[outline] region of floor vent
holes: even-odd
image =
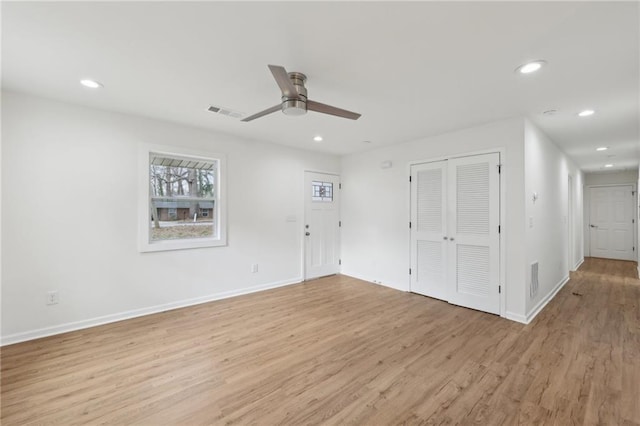
[[[245,114],[242,113],[237,111],[234,111],[230,109],[212,105],[208,107],[208,111],[211,112],[233,118],[240,118],[244,117]]]
[[[531,264],[531,271],[530,292],[530,296],[532,300],[537,294],[538,292],[539,283],[538,276],[538,267],[539,265],[537,261]]]

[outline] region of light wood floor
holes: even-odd
[[[579,269],[580,272],[591,272],[599,274],[611,275],[615,276],[631,278],[638,278],[637,262],[627,261],[612,260],[600,258],[586,257],[584,262]]]
[[[588,260],[530,326],[525,326],[494,316],[339,276],[9,346],[2,349],[1,424],[217,424],[427,424],[571,424],[640,425],[640,281],[618,274],[601,275],[589,269],[601,260]]]

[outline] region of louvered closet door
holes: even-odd
[[[411,291],[420,294],[440,299],[447,300],[446,263],[447,246],[444,238],[446,230],[446,195],[447,161],[439,161],[411,166],[411,173],[412,178],[411,191]]]
[[[472,308],[491,313],[500,314],[499,277],[499,175],[498,169],[499,154],[494,153],[453,159],[449,160],[448,173],[449,218],[448,273],[449,302],[454,304]]]

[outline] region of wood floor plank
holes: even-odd
[[[413,294],[401,292],[340,275],[305,283],[200,305],[9,346],[1,348],[1,424],[134,424],[138,425],[259,424],[368,424],[471,424],[490,425],[538,424],[561,425],[603,424],[640,425],[640,286],[634,263],[588,258],[577,273],[529,326]]]

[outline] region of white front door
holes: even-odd
[[[495,314],[500,314],[499,275],[499,202],[499,153],[492,153],[451,159],[448,165],[448,202],[449,206],[448,235],[448,260],[449,302],[455,304]]]
[[[304,226],[305,240],[305,280],[339,273],[339,235],[339,191],[340,177],[336,175],[311,172],[305,172],[305,222]]]
[[[446,274],[446,260],[448,243],[446,236],[447,205],[446,201],[447,183],[447,160],[413,165],[411,169],[412,184],[411,189],[411,259],[412,270],[410,285],[410,291],[420,294],[448,301]]]
[[[598,187],[590,188],[590,255],[596,257],[624,260],[635,260],[633,245],[634,241],[633,232],[634,228],[633,187],[629,185]]]

